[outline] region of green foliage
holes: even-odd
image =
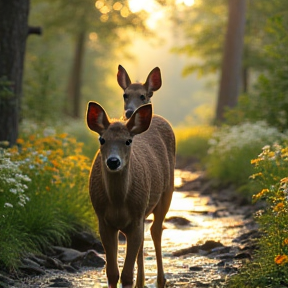
[[[199,161],[203,164],[206,157],[207,153],[209,147],[208,142],[212,134],[214,128],[210,126],[200,126],[202,127],[184,128],[179,127],[174,129],[176,140],[176,148],[177,155],[185,157],[189,157],[191,156]]]
[[[242,268],[239,274],[231,278],[227,287],[233,288],[250,287],[248,288],[265,287],[286,287],[288,284],[288,233],[287,225],[288,217],[288,179],[287,175],[288,167],[288,145],[281,146],[277,144],[272,147],[268,146],[264,147],[263,151],[257,158],[252,160],[254,167],[254,174],[250,177],[260,184],[261,191],[253,196],[254,201],[261,200],[265,202],[265,209],[260,211],[256,215],[256,220],[259,224],[260,229],[262,236],[259,241],[259,250],[257,250],[252,262]]]
[[[187,55],[201,60],[197,62],[190,63],[185,66],[182,74],[187,75],[194,72],[198,72],[201,76],[211,72],[220,71],[224,38],[226,32],[228,9],[227,0],[204,0],[202,1],[195,1],[195,4],[180,13],[174,13],[173,18],[180,24],[181,30],[184,30],[185,41],[183,45],[173,49],[174,52]],[[263,46],[269,44],[273,44],[274,40],[267,31],[267,22],[269,18],[287,12],[287,6],[285,1],[277,0],[272,2],[268,0],[260,1],[247,1],[245,34],[244,41],[243,68],[255,71],[262,71],[267,68],[271,63],[263,51]]]
[[[25,96],[22,103],[23,117],[39,123],[55,123],[59,121],[63,112],[63,98],[58,90],[60,88],[57,84],[56,75],[54,72],[56,66],[50,58],[51,56],[47,55],[43,55],[31,61],[31,65],[30,70],[25,80]]]
[[[288,45],[288,36],[287,32],[288,26],[288,21],[282,17],[274,17],[269,21],[268,32],[272,41],[272,43],[266,46],[264,50],[266,59],[269,59],[269,66],[266,71],[259,76],[254,91],[246,95],[242,95],[236,108],[228,111],[226,117],[229,123],[239,123],[245,120],[255,121],[264,119],[271,125],[278,128],[281,132],[288,128],[288,82],[287,78],[288,72],[288,58],[286,48]],[[286,15],[288,11],[286,10]]]
[[[16,268],[22,255],[30,251],[44,251],[51,245],[60,245],[64,243],[69,243],[69,235],[77,229],[95,230],[96,217],[89,199],[88,184],[88,179],[91,161],[86,157],[82,155],[82,145],[66,134],[56,134],[52,129],[46,129],[43,133],[35,132],[33,127],[26,127],[30,134],[23,133],[23,138],[18,139],[18,147],[9,148],[2,156],[0,169],[4,176],[0,178],[1,185],[0,198],[0,227],[1,231],[0,238],[0,264],[9,269]]]
[[[214,133],[210,141],[210,148],[208,152],[209,153],[207,161],[207,172],[210,177],[217,179],[224,184],[232,183],[239,187],[244,186],[243,188],[247,185],[249,176],[254,172],[250,164],[250,160],[258,156],[258,152],[264,145],[273,143],[276,141],[283,141],[283,139],[287,139],[287,135],[278,132],[276,128],[270,127],[264,122],[248,123],[245,123],[233,126],[224,126]]]

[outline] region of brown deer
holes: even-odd
[[[123,95],[124,101],[124,119],[129,119],[135,110],[139,107],[144,104],[150,103],[153,92],[157,91],[161,87],[162,83],[160,68],[156,67],[150,72],[144,84],[138,83],[131,83],[129,76],[125,69],[120,65],[118,67],[117,79],[119,86],[123,89],[124,93]]]
[[[99,134],[100,148],[96,154],[90,175],[90,197],[99,221],[99,231],[106,254],[106,271],[109,287],[116,288],[119,278],[119,273],[117,261],[118,245],[118,236],[119,230],[126,235],[127,242],[126,257],[121,276],[122,287],[133,287],[133,273],[136,257],[138,269],[136,283],[136,288],[144,287],[144,261],[143,257],[144,223],[146,217],[150,214],[154,213],[154,219],[151,228],[151,233],[155,248],[157,264],[157,281],[158,287],[164,287],[166,281],[164,275],[161,251],[162,223],[169,208],[174,187],[175,143],[174,133],[169,123],[159,116],[152,116],[152,107],[150,103],[140,107],[135,111],[128,121],[111,120],[102,107],[94,102],[89,102],[87,112],[87,123],[89,128]]]

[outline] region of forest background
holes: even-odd
[[[111,116],[118,117],[122,115],[123,105],[121,88],[117,86],[116,76],[118,64],[124,65],[133,81],[144,81],[151,69],[159,65],[163,79],[163,87],[153,95],[152,101],[155,111],[169,120],[175,128],[178,159],[192,157],[217,185],[233,185],[237,192],[254,201],[264,199],[268,203],[266,213],[261,214],[258,219],[265,232],[253,268],[245,270],[243,280],[253,270],[249,287],[266,287],[261,284],[277,287],[288,279],[286,266],[288,262],[288,232],[286,228],[288,207],[287,194],[288,59],[288,7],[285,0],[195,0],[123,1],[101,0],[93,1],[41,0],[9,1],[1,0],[0,5],[0,137],[1,144],[0,163],[0,229],[0,267],[9,271],[17,268],[24,253],[31,251],[44,251],[50,245],[69,243],[71,233],[83,229],[97,230],[96,220],[87,194],[89,169],[98,144],[95,135],[90,134],[85,123],[86,101],[93,100],[102,104]],[[236,285],[240,285],[241,280],[237,279]]]

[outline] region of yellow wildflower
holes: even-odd
[[[253,200],[258,200],[264,196],[266,192],[269,192],[269,189],[262,189],[261,192],[257,193],[259,194],[253,195]]]
[[[251,160],[251,164],[258,164],[259,161],[260,163],[261,159],[257,158],[258,159],[253,159]]]
[[[288,177],[284,177],[286,178],[283,178],[279,181],[282,183],[288,183]]]
[[[16,142],[18,143],[16,144],[24,144],[25,142],[22,138],[18,138]]]
[[[255,179],[256,177],[264,175],[260,172],[258,173],[253,174],[249,177],[252,179]]]
[[[288,238],[287,238],[283,240],[283,246],[284,246],[288,245]]]
[[[274,258],[274,262],[278,265],[283,265],[287,263],[288,261],[288,256],[284,254],[282,255],[278,255]]]
[[[279,203],[275,206],[273,210],[277,212],[281,211],[284,207],[284,204],[285,203],[281,202]]]

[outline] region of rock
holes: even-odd
[[[190,269],[188,270],[196,272],[204,270],[203,269],[203,267],[199,266],[192,266],[188,268]]]
[[[171,217],[165,220],[165,222],[174,223],[172,224],[182,226],[186,226],[190,225],[190,221],[185,218],[181,217],[178,217],[174,216],[176,217]]]
[[[69,248],[61,247],[57,246],[53,246],[54,251],[60,253],[54,257],[56,257],[60,260],[65,263],[71,263],[75,262],[80,261],[85,257],[86,252],[81,252],[77,250]]]
[[[207,240],[204,244],[200,245],[196,245],[188,248],[181,249],[172,253],[173,256],[180,256],[185,255],[191,253],[201,253],[201,255],[207,254],[208,251],[209,252],[213,249],[218,247],[222,247],[224,246],[222,243],[214,241],[215,240]],[[205,251],[207,253],[204,253],[201,251]]]
[[[256,229],[254,229],[250,231],[242,234],[234,239],[233,239],[232,243],[233,242],[244,244],[252,240],[257,239],[261,237],[261,233]]]
[[[54,283],[52,284],[51,284],[47,287],[72,287],[72,283],[68,281],[68,280],[64,278],[59,277],[51,280],[50,281]]]
[[[40,264],[35,261],[31,260],[33,259],[28,258],[24,258],[23,260],[22,258],[22,263],[25,265],[27,265],[31,267],[33,267],[40,268]]]
[[[75,233],[71,235],[71,247],[68,247],[77,250],[81,252],[84,252],[91,249],[95,250],[99,253],[104,253],[104,249],[102,244],[100,240],[93,234],[91,232],[85,231],[81,231],[83,232],[75,232]]]
[[[50,257],[47,257],[47,258],[44,264],[45,266],[45,268],[49,269],[53,269],[64,270],[64,268],[63,264],[59,259]]]
[[[14,284],[14,280],[7,276],[1,273],[0,274],[0,288],[2,284],[4,288],[6,285],[12,285]]]
[[[216,259],[227,260],[225,261],[229,260],[234,259],[235,255],[235,253],[222,253],[224,254],[220,254],[215,257]]]
[[[235,259],[239,259],[237,260],[244,259],[250,259],[252,258],[250,253],[246,252],[242,252],[237,254],[236,254],[234,258]]]
[[[81,266],[91,267],[98,268],[103,267],[106,263],[106,262],[103,258],[99,256],[95,250],[90,250],[88,251],[87,251],[85,256],[81,264]]]
[[[63,267],[65,270],[66,271],[72,273],[76,273],[78,270],[78,266],[77,268],[75,267],[70,266],[72,265],[64,264]]]
[[[43,269],[39,267],[32,267],[28,265],[21,265],[19,268],[21,271],[27,275],[31,276],[44,275],[45,273],[44,269]]]
[[[201,246],[201,250],[208,251],[210,251],[215,248],[219,247],[223,247],[224,245],[222,243],[214,241],[215,240],[208,240],[202,245]]]

